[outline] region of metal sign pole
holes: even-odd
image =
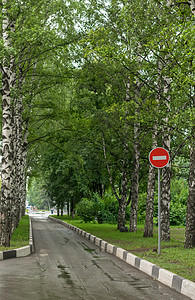
[[[168,151],[165,149],[161,147],[157,147],[150,152],[149,156],[149,160],[152,166],[158,168],[158,254],[161,254],[161,206],[160,195],[161,193],[160,188],[160,168],[162,168],[166,166],[169,162],[170,157]]]
[[[160,168],[158,168],[158,254],[161,254],[161,206],[160,195],[161,191],[160,190]]]

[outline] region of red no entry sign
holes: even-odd
[[[149,160],[152,165],[157,168],[162,168],[166,166],[168,164],[169,160],[169,154],[167,150],[163,148],[159,147],[154,149],[150,152],[149,156]]]
[[[153,166],[157,168],[158,168],[158,253],[161,254],[161,203],[160,194],[161,196],[160,187],[160,168],[162,168],[166,166],[168,164],[169,160],[169,154],[167,150],[163,148],[159,147],[152,150],[149,155],[149,160],[152,165]]]

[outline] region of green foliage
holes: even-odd
[[[94,208],[92,201],[89,200],[85,198],[83,198],[76,206],[77,214],[85,221],[83,222],[88,222],[94,220],[95,216],[93,215],[95,215]]]
[[[103,221],[111,224],[115,224],[117,223],[118,215],[119,204],[116,198],[110,191],[106,192],[102,199],[102,200],[104,203],[105,209],[103,217]]]
[[[170,224],[173,225],[177,225],[184,226],[186,222],[187,198],[188,200],[188,186],[186,178],[180,177],[178,178],[176,177],[171,180],[171,193],[170,214]],[[146,206],[146,201],[147,193],[145,192],[139,193],[138,210],[138,224],[144,224],[145,220]],[[155,191],[154,202],[154,224],[157,225],[158,223],[158,197],[157,190]]]
[[[138,205],[138,213],[137,220],[138,224],[144,224],[145,222],[146,206],[146,200],[147,194],[148,193],[144,192],[139,194]]]
[[[33,178],[30,185],[29,186],[27,196],[27,200],[31,206],[35,206],[39,209],[49,209],[49,200],[50,200],[43,186],[43,183],[41,182],[41,178]]]
[[[186,212],[187,208],[188,190],[188,186],[187,181],[185,178],[179,177],[181,178],[174,178],[171,183],[171,199],[172,199],[170,207],[170,224],[173,225],[185,225],[186,223]]]
[[[185,213],[188,189],[187,182],[175,176],[187,179],[187,169],[189,157],[189,142],[193,121],[194,49],[194,25],[189,8],[184,5],[169,8],[162,4],[160,11],[158,1],[123,1],[110,1],[106,3],[99,1],[71,1],[67,5],[63,0],[49,1],[42,1],[22,4],[15,0],[11,8],[11,16],[16,17],[16,29],[12,34],[12,46],[9,50],[4,47],[1,40],[1,61],[13,52],[20,70],[16,70],[16,78],[20,78],[20,72],[26,77],[19,93],[23,95],[23,127],[28,126],[28,168],[27,175],[32,177],[38,174],[42,184],[35,182],[29,190],[30,202],[40,208],[44,206],[49,198],[51,205],[63,206],[65,202],[79,203],[77,207],[78,212],[86,220],[115,223],[118,215],[118,201],[110,191],[110,176],[107,170],[107,164],[110,168],[113,184],[119,194],[122,186],[123,163],[126,158],[127,198],[129,193],[133,159],[134,123],[139,121],[140,127],[139,143],[140,147],[140,183],[138,209],[138,223],[143,224],[145,218],[147,176],[148,168],[147,161],[152,142],[153,125],[157,122],[159,131],[158,142],[162,144],[161,136],[165,123],[165,117],[169,118],[167,125],[171,133],[172,154],[179,153],[173,163],[186,166],[184,171],[173,169],[170,215],[171,224],[185,224]],[[171,82],[170,97],[170,109],[164,104],[164,77],[169,77]],[[155,193],[154,208],[154,217],[156,222],[158,207]],[[102,149],[102,136],[105,140],[107,158],[105,159]],[[140,82],[139,95],[135,94],[138,81]],[[126,218],[128,222],[130,207],[126,208]],[[162,64],[161,74],[159,74],[159,64]],[[134,113],[138,108],[139,114]]]
[[[90,200],[85,198],[84,198],[77,204],[76,208],[78,216],[80,216],[84,221],[85,222],[93,221],[97,220],[98,223],[105,223],[105,222],[114,224],[117,222],[118,210],[118,201],[113,197],[111,193],[106,193],[104,197],[101,198],[99,194],[98,193],[94,193]]]
[[[185,205],[187,204],[188,194],[188,184],[186,179],[184,178],[179,178],[175,177],[177,178],[173,178],[171,182],[171,198],[173,203],[179,203]]]
[[[170,209],[170,224],[173,225],[181,226],[186,224],[186,215],[187,205],[184,205],[180,203],[176,202],[175,203],[171,202]]]

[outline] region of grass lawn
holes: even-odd
[[[116,225],[106,224],[101,224],[85,223],[78,219],[73,219],[70,217],[65,216],[61,217],[57,217],[100,238],[108,242],[124,249],[159,266],[172,272],[180,276],[195,282],[195,248],[191,249],[184,249],[185,231],[185,227],[179,227],[171,226],[171,242],[161,242],[161,255],[159,255],[157,251],[158,243],[158,238],[157,227],[154,227],[154,238],[143,238],[144,226],[140,224],[136,233],[126,232],[119,232]]]
[[[18,227],[17,227],[12,235],[10,243],[10,247],[0,247],[0,251],[9,250],[18,248],[23,247],[29,244],[29,216],[27,215],[25,216],[23,216],[20,221]]]

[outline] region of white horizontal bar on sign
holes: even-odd
[[[165,156],[153,156],[153,160],[166,160],[168,158]]]

